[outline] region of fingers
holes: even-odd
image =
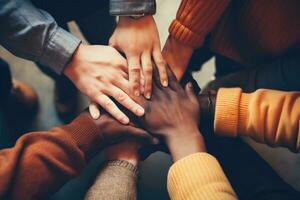
[[[153,68],[153,82],[154,82],[153,86],[153,90],[158,89],[156,88],[162,89],[162,85],[160,81],[158,68],[155,66]]]
[[[100,109],[98,107],[97,103],[96,103],[92,101],[89,106],[89,112],[92,118],[96,120],[97,119],[100,117]]]
[[[142,129],[131,126],[128,126],[128,130],[125,132],[129,135],[127,136],[131,136],[137,139],[145,144],[149,144],[152,143],[153,139],[153,136],[152,136],[146,131]]]
[[[167,65],[166,69],[169,81],[169,85],[173,90],[177,90],[182,88],[179,83],[175,75],[169,67]]]
[[[112,86],[107,92],[108,95],[112,96],[112,97],[126,108],[135,114],[135,115],[139,116],[143,116],[145,111],[144,111],[143,107],[138,104],[134,101],[123,91],[117,87]]]
[[[166,87],[168,86],[168,78],[166,70],[166,64],[161,53],[161,52],[160,48],[156,48],[153,52],[153,58],[156,65],[158,69],[159,73],[160,81],[163,86]]]
[[[127,124],[129,123],[129,119],[116,105],[109,97],[103,94],[98,94],[93,100],[95,101],[102,107],[110,114],[121,123],[123,124]]]
[[[197,97],[196,96],[193,90],[193,86],[191,82],[190,82],[186,84],[185,89],[186,94],[190,100],[194,103],[198,103]]]
[[[140,94],[140,77],[141,69],[139,56],[128,56],[127,60],[128,64],[128,65],[129,83],[131,91],[135,96],[139,96]]]
[[[152,98],[151,97],[152,89],[152,77],[153,69],[152,64],[151,57],[150,53],[143,53],[141,57],[143,72],[144,77],[145,81],[144,88],[144,96],[148,99]]]

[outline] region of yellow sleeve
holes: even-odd
[[[209,154],[205,153],[195,153],[184,158],[178,161],[172,165],[169,171],[168,176],[168,180],[167,184],[169,195],[172,200],[211,200],[219,199],[226,200],[230,200],[237,199],[236,195],[217,160]]]
[[[286,92],[264,89],[260,89],[252,93],[242,93],[242,90],[238,88],[221,88],[218,92],[217,96],[214,126],[216,134],[226,136],[234,137],[238,135],[248,136],[259,142],[267,144],[271,146],[284,146],[289,148],[290,150],[300,152],[300,92]]]

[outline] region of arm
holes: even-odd
[[[164,141],[168,147],[172,156],[174,163],[171,168],[168,175],[168,189],[171,199],[235,199],[237,198],[230,184],[216,159],[212,156],[206,153],[204,141],[201,134],[198,129],[198,125],[200,113],[199,105],[196,97],[192,90],[191,84],[187,85],[184,91],[174,77],[169,71],[169,88],[163,88],[157,79],[157,76],[154,76],[153,95],[151,101],[141,102],[144,104],[146,111],[145,117],[141,120],[141,124],[149,131]]]
[[[41,63],[42,64],[50,67],[52,71],[61,74],[66,65],[71,59],[73,54],[81,41],[77,38],[57,25],[54,19],[46,12],[37,8],[28,0],[2,0],[0,3],[0,25],[1,29],[0,34],[0,43],[6,48],[14,54],[20,57]]]
[[[132,140],[128,140],[121,143],[108,147],[105,151],[105,156],[106,162],[104,162],[93,184],[89,189],[85,197],[85,200],[91,200],[100,198],[106,200],[112,199],[133,200],[137,199],[137,166],[139,158],[138,155],[139,142]]]
[[[238,136],[236,135],[248,136],[259,142],[267,144],[271,146],[283,146],[288,147],[291,151],[300,152],[300,143],[298,139],[300,132],[299,126],[300,112],[300,92],[284,92],[272,90],[261,89],[249,94],[245,93],[242,93],[241,89],[235,88],[229,89],[221,88],[218,92],[216,102],[214,122],[214,127],[216,134],[233,137]]]
[[[59,27],[51,15],[44,11],[37,8],[28,0],[2,0],[0,3],[0,43],[6,48],[16,55],[42,64],[48,66],[54,71],[59,74],[64,73],[74,84],[81,92],[85,94],[104,108],[113,116],[126,125],[129,121],[128,117],[119,109],[111,99],[112,97],[134,113],[139,116],[143,115],[144,110],[138,105],[128,96],[129,90],[127,86],[127,64],[125,59],[113,48],[108,46],[92,45],[82,45],[80,40],[68,32]],[[95,118],[99,118],[99,112]]]
[[[171,24],[169,28],[170,36],[169,36],[163,49],[163,56],[178,79],[182,79],[181,78],[185,71],[194,49],[202,46],[206,37],[212,30],[217,23],[229,4],[230,0],[182,0],[179,8],[177,12],[176,18]]]
[[[122,125],[107,115],[103,115],[99,120],[92,120],[88,113],[84,112],[77,117],[73,122],[68,125],[53,129],[47,132],[36,132],[26,134],[19,139],[14,147],[0,151],[0,199],[39,199],[47,197],[54,192],[66,182],[80,173],[85,166],[87,155],[91,155],[94,150],[99,150],[105,146],[133,136],[149,141],[151,138],[145,131],[129,126]]]
[[[269,63],[257,66],[224,76],[209,83],[204,90],[216,90],[222,87],[239,87],[245,92],[253,92],[256,90],[261,88],[288,91],[300,91],[300,79],[297,77],[300,72],[300,63],[299,54],[296,48],[294,52],[287,55],[282,56]]]

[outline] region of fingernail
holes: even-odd
[[[150,100],[151,96],[150,92],[147,92],[145,96],[148,100],[149,98]]]
[[[93,119],[95,119],[95,120],[99,118],[99,114],[95,112],[92,112],[91,114]]]
[[[163,86],[166,87],[168,86],[168,82],[166,81],[167,80],[163,81]]]
[[[145,112],[143,108],[138,108],[136,111],[137,115],[140,116],[144,115],[144,111]]]
[[[125,117],[124,116],[121,120],[123,124],[128,124],[129,122],[129,118]]]

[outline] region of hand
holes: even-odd
[[[105,146],[107,146],[121,142],[125,140],[132,139],[134,139],[142,144],[155,144],[157,143],[156,139],[151,136],[148,132],[142,129],[138,128],[134,125],[133,124],[125,125],[122,124],[117,121],[107,113],[106,114],[103,110],[103,113],[100,118],[96,120],[92,119],[88,112],[84,111],[73,121],[80,120],[80,124],[81,123],[85,120],[91,121],[92,122],[96,125],[97,129],[97,133],[99,133],[99,137],[101,140],[101,144]]]
[[[109,147],[105,150],[105,159],[108,160],[123,160],[129,162],[135,166],[137,166],[139,159],[138,149],[142,146],[140,143],[133,139],[129,139],[120,143],[113,145]]]
[[[141,123],[147,130],[155,135],[160,136],[164,139],[175,161],[189,154],[201,151],[205,151],[205,145],[202,136],[199,131],[198,126],[200,115],[200,110],[198,101],[192,89],[191,83],[187,84],[184,91],[172,73],[167,69],[169,76],[169,87],[166,88],[162,87],[157,79],[157,72],[155,69],[154,79],[153,94],[150,102],[146,100],[140,103],[145,107],[146,113],[143,117]]]
[[[93,101],[97,103],[119,121],[124,124],[129,123],[129,119],[116,105],[109,97],[113,98],[129,110],[139,116],[144,115],[144,109],[130,98],[127,94],[129,93],[129,85],[127,71],[127,64],[125,59],[113,48],[108,46],[94,45],[85,45],[81,44],[76,51],[70,64],[65,68],[64,73],[76,86],[79,90],[91,98]],[[93,118],[96,119],[100,117],[100,112],[98,109],[94,109],[92,113]]]
[[[109,44],[118,50],[125,53],[127,59],[128,65],[129,82],[131,91],[134,95],[138,96],[142,93],[144,93],[144,96],[149,99],[151,97],[152,87],[152,56],[154,61],[158,67],[160,78],[162,85],[167,86],[168,82],[165,66],[165,62],[162,57],[159,37],[156,25],[154,20],[152,16],[146,16],[139,19],[132,19],[129,17],[124,17],[120,16],[118,24],[113,34],[110,39]]]
[[[163,56],[170,68],[174,73],[178,80],[180,80],[184,74],[188,65],[190,59],[193,53],[193,49],[189,47],[185,46],[179,42],[171,36],[169,36],[166,42],[162,52]]]

